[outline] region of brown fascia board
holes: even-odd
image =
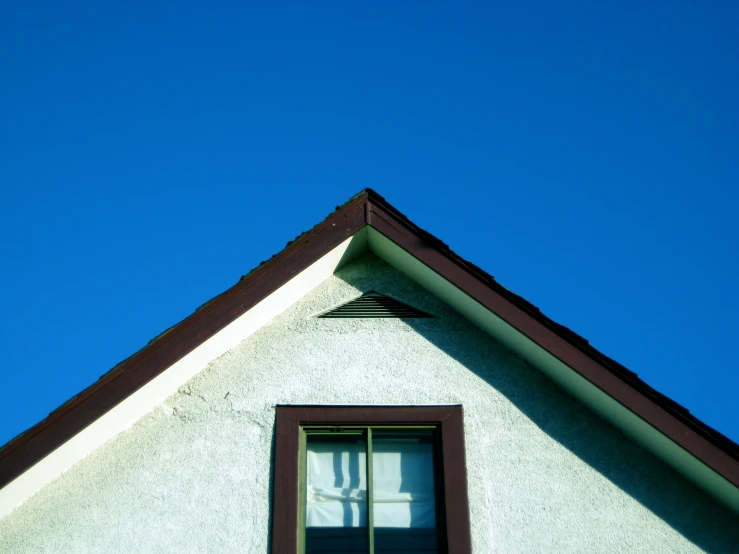
[[[542,314],[538,308],[500,285],[489,274],[458,256],[436,237],[419,228],[376,193],[369,196],[368,224],[415,257],[555,357],[704,463],[735,486],[739,487],[739,445],[690,414],[688,410],[649,386],[634,373],[592,347],[585,339]]]
[[[101,377],[98,381],[49,414],[45,419],[13,439],[0,449],[0,489],[6,485],[150,381],[320,258],[365,226],[368,192],[363,191],[338,209],[322,222],[287,245],[284,250],[246,275],[235,285],[199,308],[191,315],[156,338],[145,347]]]
[[[381,233],[599,388],[700,460],[735,486],[739,487],[739,445],[694,417],[683,407],[653,389],[633,373],[590,346],[586,340],[545,316],[533,305],[501,286],[489,274],[458,256],[444,243],[415,225],[372,189],[366,189],[351,199],[314,228],[295,239],[281,252],[252,271],[231,288],[202,306],[197,311],[104,375],[99,380],[0,449],[0,489],[7,484],[255,305],[366,225]]]

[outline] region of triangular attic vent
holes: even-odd
[[[433,318],[434,316],[375,291],[370,291],[355,299],[340,305],[316,316],[318,318]]]

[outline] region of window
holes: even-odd
[[[401,552],[445,553],[470,552],[469,522],[461,406],[386,407],[278,406],[276,423],[272,549],[275,554],[308,554],[328,552],[382,554]]]
[[[406,550],[429,554],[438,552],[440,543],[444,542],[437,524],[443,510],[441,495],[435,495],[438,464],[435,465],[436,435],[434,427],[340,426],[303,427],[305,448],[300,464],[300,516],[299,541],[306,554],[329,552],[385,553]]]

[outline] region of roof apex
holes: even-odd
[[[286,248],[245,275],[231,288],[207,302],[188,317],[152,340],[149,344],[113,368],[92,385],[49,414],[46,418],[0,448],[0,489],[15,479],[106,413],[326,254],[367,226],[385,237],[628,409],[739,489],[739,445],[691,415],[689,411],[652,388],[635,374],[591,346],[588,341],[542,314],[538,308],[502,286],[488,273],[457,255],[443,242],[413,223],[373,189],[365,188],[339,207],[324,220],[289,243]]]

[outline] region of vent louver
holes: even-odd
[[[371,291],[359,297],[316,316],[318,318],[399,318],[403,319],[414,318],[433,318],[434,316],[375,291]]]

